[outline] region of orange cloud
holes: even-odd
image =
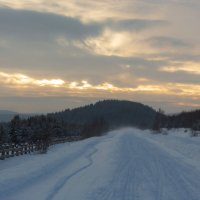
[[[77,81],[73,81],[71,82],[60,79],[37,79],[23,74],[17,73],[9,74],[4,72],[0,72],[0,82],[2,86],[20,90],[21,88],[21,92],[24,89],[28,91],[33,90],[37,94],[50,94],[55,92],[62,95],[67,92],[69,95],[70,93],[77,94],[95,94],[93,95],[100,93],[105,94],[106,92],[126,94],[142,93],[147,94],[169,95],[176,96],[182,96],[200,98],[200,85],[189,84],[173,83],[162,83],[164,84],[156,83],[151,83],[150,80],[140,81],[137,86],[133,87],[120,87],[108,82],[104,82],[96,85],[90,84],[87,80]]]
[[[197,104],[193,103],[188,103],[180,102],[175,104],[178,106],[183,107],[195,107],[193,108],[197,107],[196,108],[200,107],[200,104],[196,103]]]
[[[44,86],[51,86],[55,87],[63,85],[65,82],[63,80],[59,79],[53,79],[47,80],[49,79],[44,79],[38,80],[30,77],[26,75],[17,73],[11,74],[6,73],[2,72],[0,72],[0,82],[9,85],[14,85],[12,86],[23,85],[27,85]]]
[[[181,62],[172,62],[172,66],[167,66],[160,68],[160,71],[169,72],[171,73],[176,72],[182,71],[188,73],[193,74],[200,75],[200,63],[196,62],[190,62],[188,61],[183,63]]]

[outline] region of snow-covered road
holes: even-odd
[[[153,136],[144,131],[133,129],[122,129],[117,131],[114,131],[103,137],[92,138],[82,141],[69,144],[58,145],[50,148],[48,154],[44,155],[28,155],[10,159],[4,161],[0,161],[0,199],[5,200],[105,200],[200,200],[200,160],[196,159],[197,157],[190,155],[200,152],[200,140],[193,141],[193,139],[174,136]],[[185,147],[188,151],[180,151]]]

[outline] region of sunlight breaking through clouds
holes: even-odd
[[[112,56],[129,57],[133,56],[142,55],[154,54],[159,52],[159,50],[155,49],[152,48],[148,43],[144,41],[144,35],[141,35],[134,32],[128,31],[116,31],[109,29],[105,29],[102,33],[102,34],[96,37],[91,37],[87,38],[82,42],[78,42],[78,41],[74,43],[75,46],[81,49],[85,49],[86,50],[92,54],[108,56]]]
[[[153,101],[161,100],[164,107],[166,102],[179,102],[190,101],[192,109],[200,99],[200,28],[198,20],[200,16],[200,0],[124,0],[104,0],[100,1],[86,0],[0,0],[0,66],[0,84],[1,96],[5,97],[14,95],[23,97],[31,95],[35,97],[46,96],[63,96],[67,98],[71,96],[88,97],[100,99],[105,98],[122,98],[140,101],[148,100]],[[3,105],[8,105],[6,100]],[[42,106],[38,103],[38,108]]]
[[[21,89],[26,88],[26,89],[30,88],[34,89],[36,93],[41,94],[41,89],[44,88],[48,91],[48,89],[52,88],[56,89],[57,87],[57,92],[61,94],[66,91],[69,93],[86,95],[90,93],[90,94],[94,94],[100,92],[106,92],[126,94],[145,93],[154,94],[158,94],[162,95],[164,93],[165,95],[186,96],[200,97],[200,85],[188,84],[174,83],[152,84],[147,80],[142,84],[138,83],[135,87],[120,87],[108,82],[104,82],[96,85],[90,84],[87,80],[77,81],[73,81],[71,82],[60,79],[36,79],[23,74],[18,73],[10,74],[4,72],[0,72],[0,83],[6,87]]]
[[[13,85],[11,86],[24,85],[28,85],[45,86],[51,86],[55,87],[62,86],[65,82],[63,80],[59,79],[49,79],[51,80],[43,79],[40,80],[34,79],[26,75],[18,73],[10,74],[2,72],[0,72],[0,81],[2,84]]]

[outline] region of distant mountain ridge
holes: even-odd
[[[153,124],[156,113],[156,111],[150,107],[142,104],[140,103],[128,101],[112,100],[103,100],[105,101],[100,101],[96,103],[73,109],[72,110],[68,109],[64,111],[55,113],[53,114],[49,114],[60,120],[62,120],[69,123],[77,123],[82,124],[87,123],[95,119],[96,118],[102,118],[108,122],[111,127],[130,126],[134,126],[144,128],[150,128]]]
[[[16,116],[17,112],[6,110],[0,110],[0,122],[7,122],[11,120],[14,116],[15,114]]]
[[[6,110],[0,110],[0,113],[1,115],[6,114],[17,114],[17,112]]]
[[[18,115],[22,118],[27,118],[34,115],[36,114],[30,114],[32,113],[28,114],[20,113],[14,111],[4,110],[0,110],[0,122],[8,122],[12,120],[15,115]]]

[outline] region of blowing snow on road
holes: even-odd
[[[30,200],[87,200],[200,200],[200,161],[199,157],[200,147],[200,142],[199,138],[195,139],[177,134],[173,135],[172,133],[167,136],[161,135],[152,135],[145,131],[127,128],[111,132],[105,136],[92,138],[82,141],[57,145],[50,148],[48,154],[38,155],[27,155],[16,158],[8,159],[4,161],[0,161],[0,199],[5,200],[21,200],[25,199]]]

